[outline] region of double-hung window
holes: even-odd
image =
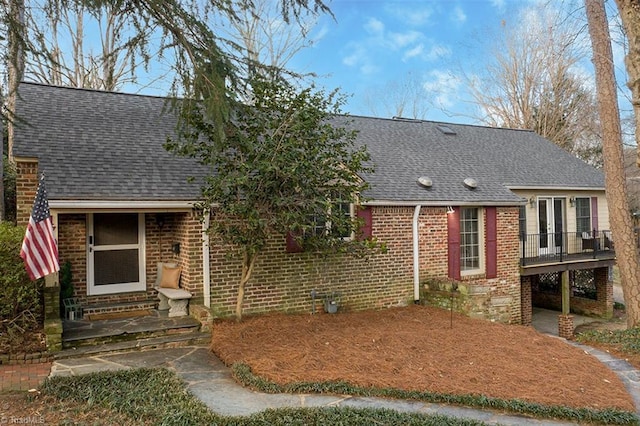
[[[576,221],[576,230],[578,235],[581,235],[586,232],[590,235],[591,233],[591,225],[592,221],[591,214],[591,199],[587,197],[576,197],[575,201]]]
[[[473,207],[460,209],[460,268],[461,274],[473,274],[482,272],[483,268],[484,242],[483,235],[482,216],[481,209]]]
[[[354,213],[354,206],[339,195],[331,200],[329,213],[333,214],[334,211],[345,220],[340,223],[334,223],[326,220],[326,216],[321,214],[314,214],[310,219],[312,225],[311,232],[313,236],[318,236],[324,233],[331,233],[335,236],[347,240],[353,238],[353,233],[350,225],[353,221]]]

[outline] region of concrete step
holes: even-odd
[[[120,313],[144,310],[152,310],[157,308],[158,302],[158,298],[153,299],[148,299],[139,301],[135,301],[114,303],[95,303],[82,306],[82,311],[84,316],[88,316],[98,314]]]
[[[144,339],[199,333],[201,322],[189,316],[173,317],[169,318],[167,311],[152,310],[149,315],[132,317],[120,317],[111,319],[91,320],[87,316],[78,320],[63,320],[62,349],[76,348],[86,346],[99,346],[105,344],[129,341],[138,341]]]
[[[157,337],[143,338],[139,338],[117,342],[106,342],[90,345],[70,347],[54,354],[54,360],[73,358],[88,357],[104,355],[114,353],[134,351],[139,351],[199,345],[208,345],[210,343],[211,333],[207,332],[193,332],[189,333],[171,334]]]

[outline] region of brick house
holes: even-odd
[[[532,132],[416,120],[347,117],[359,132],[357,143],[367,145],[377,171],[364,177],[372,184],[362,211],[369,232],[387,245],[389,251],[363,259],[344,257],[323,258],[291,249],[285,236],[274,238],[258,262],[245,297],[245,314],[272,311],[309,312],[312,308],[311,293],[340,292],[341,311],[372,309],[423,302],[449,307],[452,285],[457,286],[453,307],[470,315],[508,323],[530,324],[533,304],[560,309],[565,302],[573,311],[607,316],[612,313],[612,290],[607,271],[615,261],[602,173]],[[228,256],[224,246],[204,234],[209,216],[202,222],[191,207],[199,197],[199,182],[209,171],[192,159],[174,157],[161,146],[174,132],[176,121],[163,98],[23,83],[19,92],[14,148],[17,171],[18,223],[27,224],[39,174],[44,172],[58,240],[61,263],[71,262],[74,291],[87,311],[140,309],[157,305],[155,286],[158,262],[175,262],[182,266],[181,286],[193,293],[192,306],[205,305],[216,317],[233,313],[241,262]]]

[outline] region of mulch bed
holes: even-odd
[[[246,318],[240,324],[232,320],[216,322],[213,328],[211,348],[228,366],[240,362],[249,365],[255,374],[282,385],[301,381],[321,382],[342,380],[358,386],[437,392],[451,394],[475,394],[504,399],[519,399],[542,404],[599,409],[610,408],[635,411],[633,401],[616,375],[593,357],[559,339],[541,334],[530,327],[498,324],[454,314],[453,321],[449,311],[423,306],[410,306],[386,310],[338,314],[264,315]]]

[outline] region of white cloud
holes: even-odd
[[[418,41],[423,38],[423,34],[419,32],[415,31],[410,31],[403,33],[389,33],[389,39],[392,44],[393,48],[401,48]]]
[[[378,35],[380,36],[384,34],[385,27],[384,23],[379,20],[375,18],[369,18],[364,27],[367,32],[374,35]]]
[[[377,73],[380,69],[381,68],[372,63],[366,62],[368,63],[365,63],[359,68],[361,73],[365,75],[371,75]]]
[[[434,44],[429,52],[426,56],[426,59],[430,61],[434,61],[451,55],[451,49],[447,47],[442,45]]]
[[[408,60],[415,57],[420,57],[424,55],[424,45],[421,43],[411,49],[405,52],[402,58],[402,60],[406,62]]]
[[[351,51],[347,56],[343,57],[342,61],[345,65],[353,67],[358,65],[358,64],[366,59],[366,50],[361,46],[354,43],[350,45]]]
[[[464,11],[460,6],[456,6],[451,13],[451,18],[454,23],[461,24],[467,21],[467,17]]]
[[[432,95],[433,95],[434,103],[443,108],[451,108],[455,103],[455,99],[461,85],[461,80],[450,72],[441,70],[433,70],[428,75],[427,80],[423,84],[423,88]]]
[[[412,26],[419,26],[421,27],[429,24],[430,19],[433,14],[433,10],[431,7],[415,8],[416,7],[408,8],[398,7],[399,2],[393,2],[386,7],[386,11],[390,14],[398,18],[398,20]]]
[[[311,41],[312,45],[315,45],[323,39],[329,33],[329,29],[328,25],[324,24],[316,31],[311,35]]]
[[[418,58],[424,61],[432,62],[437,60],[451,55],[451,51],[448,47],[441,45],[433,44],[429,50],[426,49],[424,43],[420,43],[405,51],[402,57],[402,61],[406,62],[407,61],[414,58]]]
[[[370,49],[367,49],[366,46],[358,43],[351,43],[348,47],[350,48],[351,52],[342,59],[343,64],[349,67],[356,68],[364,75],[369,75],[378,71],[380,67],[372,59]]]
[[[504,11],[505,9],[506,4],[506,0],[490,0],[491,5],[496,8],[500,11]]]

